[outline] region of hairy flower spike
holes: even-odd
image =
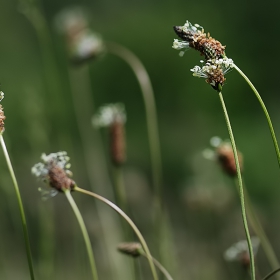
[[[93,118],[93,125],[100,127],[109,127],[110,131],[110,144],[111,156],[113,164],[118,166],[124,163],[126,159],[126,152],[125,133],[125,129],[124,125],[126,121],[126,115],[124,105],[120,103],[114,104],[109,104],[100,108],[97,114]]]
[[[203,27],[197,24],[193,25],[188,21],[182,26],[174,26],[174,31],[184,42],[188,42],[184,45],[182,41],[180,46],[179,40],[175,41],[174,39],[173,48],[177,49],[190,47],[195,49],[199,51],[205,58],[205,60],[213,59],[217,59],[221,58],[225,56],[225,47],[218,41],[211,37],[209,33],[204,33]],[[181,48],[178,48],[178,44],[179,46]]]
[[[223,86],[226,79],[225,79],[224,75],[228,73],[232,68],[233,67],[233,63],[232,59],[224,58],[219,58],[221,59],[216,59],[208,60],[202,67],[198,66],[196,66],[192,69],[190,70],[193,72],[193,76],[205,78],[207,83],[209,83],[215,90],[219,90]],[[204,60],[200,62],[204,63]]]
[[[73,190],[75,186],[75,182],[68,176],[72,176],[70,169],[69,171],[70,165],[69,160],[71,159],[68,157],[66,152],[58,152],[56,153],[52,153],[48,155],[44,154],[43,153],[41,157],[42,161],[34,165],[31,170],[32,174],[42,180],[43,182],[48,184],[49,186],[57,191],[61,192],[67,189]]]
[[[6,119],[6,115],[5,117],[4,112],[2,105],[0,103],[0,133],[2,134],[4,132],[5,128],[4,120]],[[2,101],[4,97],[4,94],[1,90],[0,92],[0,102]]]

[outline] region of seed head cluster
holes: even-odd
[[[204,60],[202,60],[203,66],[195,66],[191,71],[193,72],[193,76],[197,77],[201,77],[205,78],[207,83],[211,85],[214,89],[220,91],[226,80],[224,76],[234,65],[232,60],[227,58],[225,54],[225,47],[217,40],[211,37],[209,33],[205,34],[203,27],[197,24],[193,25],[188,21],[182,26],[174,26],[174,31],[182,40],[175,39],[173,43],[173,48],[181,51],[181,55],[190,48],[192,48],[200,52],[201,55],[204,56]]]

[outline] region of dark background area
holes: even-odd
[[[261,94],[273,121],[276,135],[280,134],[278,59],[278,22],[279,4],[275,1],[258,2],[248,1],[129,1],[125,0],[81,1],[48,0],[38,3],[50,30],[51,40],[42,45],[32,24],[20,11],[18,1],[2,0],[0,23],[0,74],[1,90],[6,94],[2,104],[7,118],[4,136],[19,183],[26,212],[38,279],[49,279],[40,272],[45,241],[50,247],[55,246],[53,261],[54,279],[86,279],[88,267],[82,239],[71,209],[62,195],[43,202],[37,189],[39,185],[29,170],[40,159],[40,154],[66,150],[70,156],[75,180],[82,187],[89,189],[82,144],[75,116],[69,81],[68,70],[71,66],[63,37],[55,30],[54,17],[62,10],[71,6],[83,6],[87,11],[92,29],[101,35],[105,41],[113,41],[126,47],[136,54],[145,66],[151,78],[157,104],[163,166],[163,195],[170,222],[172,250],[170,254],[173,263],[166,264],[176,279],[247,279],[238,265],[225,263],[222,253],[232,244],[244,238],[239,201],[233,181],[222,173],[216,163],[203,158],[202,151],[210,146],[209,139],[214,136],[229,138],[218,94],[201,79],[194,78],[189,70],[198,64],[201,58],[197,52],[190,50],[182,57],[171,47],[175,36],[173,25],[183,25],[186,20],[202,25],[207,32],[227,46],[226,53],[249,77]],[[251,198],[277,255],[280,251],[278,239],[279,223],[280,174],[272,141],[265,117],[251,89],[235,70],[229,72],[223,91],[238,147],[244,157],[244,179]],[[127,160],[124,171],[134,219],[147,238],[148,243],[152,243],[150,202],[152,193],[150,160],[144,104],[139,86],[130,68],[119,58],[108,53],[88,64],[95,109],[106,103],[123,102],[126,107],[128,121],[126,126],[127,146]],[[0,154],[0,279],[28,279],[28,274],[20,223],[15,195],[3,154]],[[90,198],[83,200],[78,194],[74,195],[88,224],[94,248],[103,251],[98,242],[98,229],[94,222],[95,209]],[[261,248],[256,260],[259,273],[263,276],[271,270]],[[123,279],[106,277],[106,257],[98,261],[102,279]],[[44,234],[44,224],[50,225],[52,235]],[[45,64],[42,54],[45,50],[50,55]],[[76,83],[80,84],[83,91],[83,79],[79,80],[77,75]],[[142,261],[143,270],[149,270]],[[117,254],[114,247],[110,254]],[[112,212],[113,219],[118,217]],[[101,134],[106,140],[106,133]]]

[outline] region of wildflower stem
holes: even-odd
[[[271,272],[262,279],[263,280],[267,280],[277,273],[278,272],[280,271],[280,268],[279,268],[275,269],[275,270]]]
[[[140,243],[141,243],[146,254],[152,272],[153,278],[154,280],[158,280],[158,278],[151,254],[144,238],[139,230],[130,218],[117,206],[113,203],[107,199],[97,194],[75,186],[74,190],[91,196],[103,202],[109,206],[113,209],[125,219],[132,228],[139,239]]]
[[[249,197],[246,187],[244,185],[245,202],[246,200],[247,210],[247,214],[249,222],[251,225],[256,234],[259,238],[264,251],[269,262],[273,270],[279,267],[279,262],[272,247],[260,222],[253,208],[253,206]]]
[[[94,280],[98,280],[98,277],[95,262],[91,244],[89,237],[84,221],[80,212],[71,194],[69,189],[65,189],[64,192],[75,214],[81,229],[86,246],[87,251],[91,269],[92,273],[92,276]]]
[[[257,90],[247,76],[242,72],[240,68],[238,68],[234,63],[233,66],[238,72],[245,80],[251,88],[252,89],[260,104],[263,110],[267,120],[271,134],[273,141],[277,157],[279,166],[280,168],[280,152],[277,140],[271,120],[269,114],[263,101],[260,95]]]
[[[155,265],[162,273],[166,278],[166,279],[170,280],[174,280],[173,279],[169,273],[165,268],[166,267],[163,267],[159,261],[157,261],[153,256],[152,258],[153,262]],[[142,249],[140,252],[140,254],[148,259],[147,255],[146,254]]]
[[[252,245],[249,231],[248,226],[246,215],[245,201],[243,187],[241,172],[239,163],[237,150],[235,142],[234,137],[226,107],[223,97],[222,92],[219,92],[219,95],[224,114],[229,134],[232,147],[234,155],[237,173],[239,189],[239,192],[241,204],[242,217],[246,236],[247,241],[249,250],[250,259],[251,279],[255,280],[255,270],[254,257]]]
[[[26,251],[28,262],[29,267],[30,277],[33,280],[35,279],[34,274],[32,260],[31,249],[28,232],[25,214],[21,197],[17,181],[10,159],[5,143],[2,133],[0,135],[0,140],[3,151],[7,164],[13,183],[15,189],[19,207],[21,218],[25,243]]]
[[[153,174],[153,184],[155,189],[155,193],[160,199],[161,195],[161,189],[162,167],[160,149],[160,145],[158,129],[157,113],[153,90],[150,79],[146,70],[144,66],[137,56],[129,50],[122,46],[118,44],[110,42],[107,42],[107,48],[109,52],[122,58],[132,69],[138,81],[143,95],[146,112],[146,117],[147,121],[149,142],[150,148],[151,158],[151,162]]]

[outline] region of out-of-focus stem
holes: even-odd
[[[138,238],[147,256],[154,280],[158,280],[158,278],[151,254],[144,238],[139,230],[130,218],[117,206],[113,203],[107,199],[97,194],[75,186],[74,190],[91,196],[101,201],[109,206],[113,209],[125,219],[134,231]]]
[[[123,59],[132,69],[138,81],[143,95],[146,112],[147,125],[148,129],[149,145],[150,147],[153,182],[155,193],[161,199],[161,190],[162,168],[158,127],[157,115],[156,106],[154,98],[154,94],[150,79],[146,70],[142,63],[135,54],[126,48],[118,44],[111,42],[107,42],[107,48],[109,52]]]

